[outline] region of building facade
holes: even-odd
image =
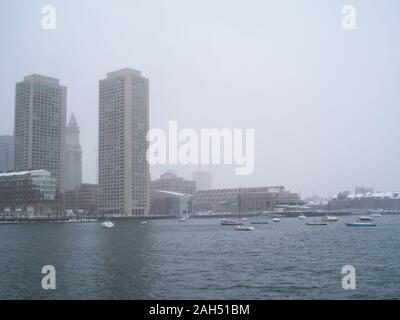
[[[85,215],[97,215],[98,209],[98,185],[94,184],[84,183],[72,190],[67,190],[65,193],[65,210],[72,210],[76,214],[80,212]]]
[[[4,136],[0,136],[0,172],[4,172],[13,171],[14,169],[14,137],[10,135],[2,135]]]
[[[199,190],[208,190],[212,189],[212,180],[211,173],[208,171],[201,171],[199,170],[192,173],[192,178],[196,183],[196,189]]]
[[[45,170],[51,173],[56,179],[57,190],[63,194],[64,188],[64,161],[65,139],[66,107],[66,87],[59,84],[60,80],[40,75],[35,74],[24,77],[24,81],[16,83],[15,107],[15,125],[14,129],[15,139],[15,171],[32,170]]]
[[[264,187],[242,188],[240,190],[241,204],[241,210],[244,212],[257,212],[269,210],[273,210],[281,206],[297,206],[303,204],[298,194],[287,191],[283,186],[276,186],[272,187]],[[192,198],[193,212],[206,212],[210,211],[215,212],[238,212],[239,188],[232,188],[230,189],[200,190]]]
[[[389,210],[400,211],[400,192],[378,192],[356,193],[342,192],[332,197],[328,204],[328,210],[386,210],[391,211]]]
[[[65,190],[72,190],[81,185],[82,181],[82,151],[79,140],[79,135],[80,131],[74,114],[72,114],[70,118],[69,122],[66,128],[66,140],[65,163]]]
[[[99,89],[99,148],[98,152],[99,168],[98,180],[99,184],[99,213],[106,215],[145,216],[149,214],[149,167],[146,157],[148,145],[146,138],[149,127],[149,82],[147,78],[143,77],[140,71],[127,68],[106,74],[106,79],[100,80]]]
[[[48,218],[61,218],[63,214],[61,198],[57,193],[56,188],[56,179],[52,177],[48,171],[40,170],[34,170],[32,171],[25,171],[4,173],[0,173],[0,215],[4,218],[8,218],[12,217],[19,218],[31,218],[35,217]]]
[[[153,192],[152,193],[152,200],[150,210],[150,215],[167,215],[182,216],[187,215],[190,211],[190,195],[176,192],[158,190]]]
[[[181,177],[178,177],[173,171],[168,171],[160,176],[160,178],[151,182],[151,191],[153,192],[157,190],[168,191],[185,194],[191,195],[195,194],[196,190],[196,182],[194,181],[186,180]]]

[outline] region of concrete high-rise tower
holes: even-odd
[[[212,180],[211,173],[212,172],[199,170],[192,173],[192,178],[196,183],[196,190],[210,190],[212,187]]]
[[[0,172],[14,171],[14,137],[10,135],[3,135],[1,136],[0,137]]]
[[[148,144],[146,137],[149,127],[149,82],[147,78],[143,77],[140,71],[127,68],[106,74],[106,79],[100,80],[99,97],[99,149],[98,153],[99,161],[99,213],[104,214],[117,214],[127,216],[143,216],[148,215],[149,207],[149,167],[146,157]]]
[[[15,168],[17,171],[28,170],[44,170],[49,171],[56,180],[57,191],[63,193],[64,191],[64,167],[65,135],[66,111],[66,100],[67,90],[65,86],[61,86],[58,79],[35,74],[24,77],[24,81],[16,83],[15,108]]]
[[[66,128],[66,146],[65,159],[66,157],[65,166],[65,190],[72,190],[81,185],[82,181],[82,151],[79,140],[79,135],[80,131],[74,114],[72,114],[70,118],[69,122]]]

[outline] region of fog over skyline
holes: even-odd
[[[1,19],[0,86],[0,134],[12,134],[14,125],[15,84],[29,74],[36,73],[60,79],[61,84],[67,86],[67,120],[74,113],[81,130],[80,138],[83,151],[83,182],[95,182],[96,168],[95,164],[98,135],[98,85],[108,72],[127,67],[139,70],[150,80],[150,128],[167,129],[169,120],[177,120],[179,129],[238,128],[255,130],[255,170],[251,176],[234,176],[234,166],[201,167],[212,172],[214,187],[283,185],[289,190],[308,196],[315,194],[327,196],[342,190],[353,190],[356,185],[369,186],[382,191],[400,190],[400,169],[397,163],[400,156],[398,125],[400,117],[400,46],[398,38],[400,29],[398,15],[400,3],[394,0],[334,1],[288,0],[264,1],[185,1],[181,0],[163,1],[74,1],[22,1],[2,0],[0,4]],[[188,179],[198,166],[158,165],[151,167],[151,178],[155,179],[166,170],[171,169]],[[48,4],[54,5],[57,15],[57,30],[44,30],[41,26],[41,7]],[[341,28],[342,6],[355,5],[357,16],[357,30],[346,31]]]

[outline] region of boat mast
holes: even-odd
[[[239,222],[240,222],[241,206],[241,193],[240,195],[241,189],[239,185],[238,203],[238,212]]]

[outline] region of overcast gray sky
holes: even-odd
[[[314,193],[327,196],[344,189],[352,189],[359,184],[389,191],[400,190],[399,142],[400,102],[399,93],[400,73],[399,16],[400,2],[393,0],[374,1],[250,0],[243,1],[213,0],[72,1],[0,0],[0,70],[0,134],[9,134],[13,132],[15,83],[28,74],[37,73],[59,78],[68,88],[68,116],[74,111],[81,129],[81,141],[84,153],[84,181],[95,182],[95,154],[93,150],[97,145],[98,83],[108,72],[125,67],[141,70],[150,80],[150,127],[167,128],[168,120],[177,120],[179,128],[251,128],[255,130],[255,172],[249,176],[235,176],[233,166],[215,166],[211,168],[215,187],[281,185],[307,196]],[[57,9],[57,30],[42,30],[41,25],[41,7],[49,3]],[[347,4],[354,5],[357,11],[357,30],[346,31],[341,28],[342,7]],[[153,179],[170,167],[188,179],[196,166],[156,166],[151,169]]]

